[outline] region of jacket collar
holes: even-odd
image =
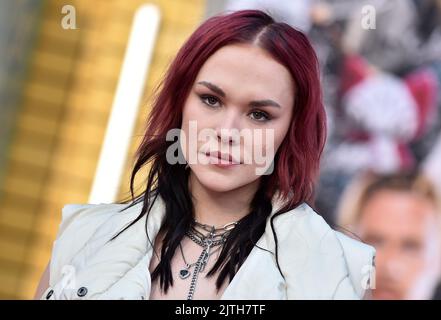
[[[351,263],[348,269],[344,248],[354,261],[366,262],[372,258],[372,250],[361,246],[357,241],[343,237],[330,228],[323,219],[305,203],[273,219],[277,237],[279,271],[275,257],[275,241],[269,218],[266,224],[265,231],[224,292],[222,299],[311,299],[318,298],[329,299],[338,296],[337,292],[344,292],[344,297],[360,298],[364,292],[359,276],[362,263]],[[158,233],[165,214],[165,205],[159,196],[154,203],[146,224],[146,215],[112,242],[107,243],[108,236],[115,234],[139,215],[142,203],[137,204],[122,212],[118,211],[127,205],[88,205],[81,208],[66,207],[66,215],[77,215],[78,219],[74,219],[64,231],[54,245],[54,258],[51,262],[51,286],[55,286],[55,292],[66,298],[76,298],[76,289],[84,286],[90,289],[87,298],[114,299],[137,299],[141,297],[148,298],[150,294],[151,281],[148,269],[153,253],[152,245]],[[64,280],[60,278],[66,265],[74,267],[76,283],[72,290],[62,290]],[[279,208],[281,203],[276,201],[273,207],[272,216]],[[146,238],[146,226],[151,242]]]
[[[360,298],[364,290],[357,290],[350,280],[348,267],[343,248],[336,233],[330,227],[317,213],[305,203],[296,208],[282,214],[274,219],[274,229],[277,235],[278,261],[281,273],[278,268],[275,256],[276,244],[269,218],[267,220],[265,231],[224,292],[222,299],[301,299],[316,298],[331,299],[339,285],[345,282],[351,297]],[[158,197],[147,223],[149,234],[154,239],[159,231],[165,211],[164,202]],[[282,205],[282,201],[278,197],[274,197],[271,218]],[[148,245],[146,253],[150,261],[153,251],[151,245]]]

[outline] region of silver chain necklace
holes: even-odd
[[[187,297],[187,299],[192,301],[199,273],[203,272],[208,262],[209,257],[214,253],[218,251],[225,242],[232,229],[236,226],[238,222],[230,223],[220,228],[216,228],[213,226],[204,225],[194,220],[194,225],[186,232],[186,236],[190,238],[194,242],[203,248],[201,253],[195,263],[189,264],[186,260],[183,253],[182,246],[180,245],[181,252],[185,265],[179,272],[180,279],[187,279],[190,275],[190,268],[194,266],[194,268],[189,290]],[[208,235],[204,235],[195,228],[195,226],[199,227],[210,232]],[[211,253],[211,249],[218,246],[220,247]],[[218,232],[222,230],[222,234]]]

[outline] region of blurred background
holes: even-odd
[[[104,203],[126,198],[133,154],[141,139],[151,94],[180,46],[202,20],[220,12],[250,8],[261,9],[308,34],[317,52],[321,66],[324,100],[328,116],[328,137],[317,187],[315,208],[328,223],[376,247],[376,281],[373,299],[440,299],[438,284],[441,273],[441,96],[441,0],[285,0],[159,0],[153,1],[131,0],[70,0],[0,0],[0,299],[31,299],[50,256],[53,242],[61,219],[61,208],[68,203]]]

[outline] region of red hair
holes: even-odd
[[[165,154],[165,138],[168,131],[174,128],[181,128],[183,107],[188,95],[200,69],[209,57],[221,47],[232,44],[245,43],[256,45],[266,51],[290,72],[294,82],[295,103],[290,127],[275,157],[273,173],[266,178],[268,182],[265,194],[271,198],[278,191],[285,204],[284,208],[293,208],[304,201],[309,202],[313,201],[314,185],[319,169],[320,158],[326,139],[326,116],[322,101],[318,61],[312,46],[304,34],[285,23],[277,23],[266,13],[256,10],[244,10],[226,14],[218,15],[210,18],[199,26],[181,48],[172,62],[165,77],[160,83],[147,124],[146,133],[137,153],[138,158],[134,173],[149,160]]]

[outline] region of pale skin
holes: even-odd
[[[215,52],[204,64],[199,72],[186,100],[183,111],[182,130],[187,133],[189,121],[197,121],[198,129],[209,128],[214,129],[220,136],[213,137],[220,144],[225,143],[230,144],[231,148],[239,148],[241,155],[248,152],[242,142],[228,139],[220,134],[220,129],[272,129],[274,133],[274,151],[276,152],[284,140],[292,118],[294,99],[294,83],[290,72],[261,48],[250,44],[227,45]],[[195,219],[201,223],[219,227],[242,218],[249,213],[250,203],[259,185],[260,177],[256,173],[254,164],[240,164],[230,168],[221,168],[211,164],[199,164],[190,164],[189,189],[192,195],[195,212]],[[153,281],[150,299],[186,299],[190,283],[191,277],[184,280],[180,279],[177,273],[185,266],[179,247],[171,262],[172,273],[174,282],[166,294],[159,289],[159,281]],[[227,280],[217,293],[215,284],[218,274],[207,279],[203,272],[199,277],[193,299],[220,299],[228,284]],[[187,263],[194,263],[203,249],[185,236],[181,243]],[[210,257],[205,272],[209,271],[214,264],[220,251]],[[151,273],[158,263],[158,257],[154,253],[149,268]],[[159,255],[162,235],[158,235],[155,240],[155,250]],[[251,103],[256,101],[266,101],[257,106]],[[254,146],[254,148],[265,148],[264,144]],[[47,282],[41,288],[47,288]]]
[[[358,225],[358,233],[362,239],[376,248],[376,276],[375,287],[372,291],[372,299],[430,299],[440,271],[441,252],[439,228],[439,213],[431,201],[419,195],[408,191],[382,190],[375,193],[363,208]]]

